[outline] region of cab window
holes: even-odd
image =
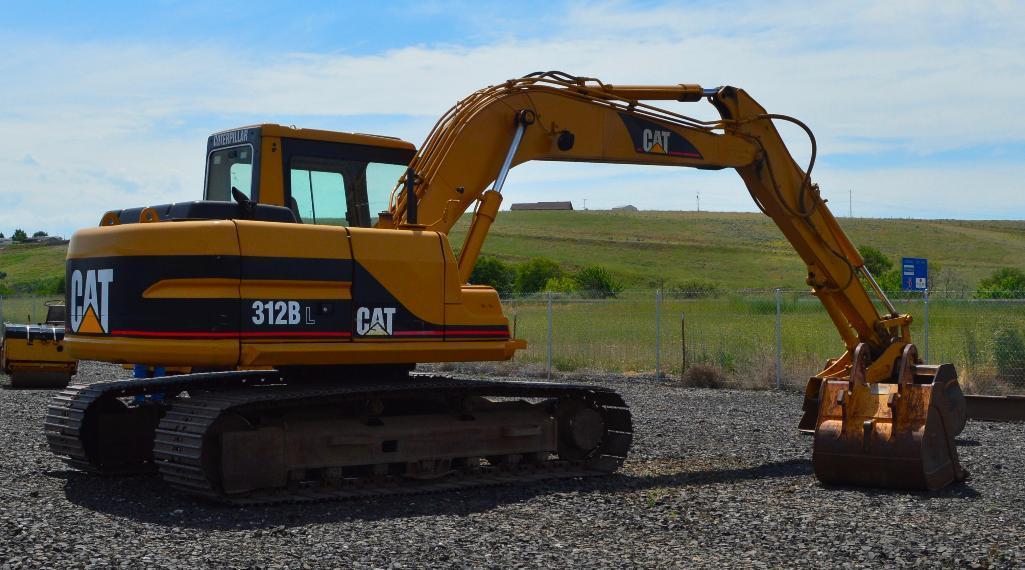
[[[303,221],[314,224],[348,226],[345,182],[342,173],[292,168],[290,174],[292,195],[298,216]]]
[[[394,164],[378,163],[372,162],[367,164],[366,171],[366,180],[368,211],[371,216],[376,217],[379,213],[388,210],[390,196],[398,181],[406,171],[407,166],[403,164],[398,165]]]
[[[207,167],[206,200],[232,201],[231,188],[235,187],[248,197],[252,197],[253,161],[253,148],[250,144],[224,148],[210,152]]]
[[[374,225],[380,212],[387,210],[390,195],[413,155],[412,149],[394,149],[355,144],[282,138],[282,160],[285,171],[286,201],[300,222],[343,226],[370,227]]]

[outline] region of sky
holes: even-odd
[[[769,111],[797,116],[815,131],[820,155],[813,174],[837,216],[920,218],[1025,219],[1025,42],[1025,4],[1014,2],[730,2],[400,2],[269,2],[224,0],[216,2],[3,2],[0,20],[0,231],[9,237],[14,228],[68,235],[77,228],[96,225],[106,210],[200,199],[206,138],[211,132],[262,122],[397,136],[420,145],[436,118],[462,97],[481,87],[540,70],[559,70],[615,83],[731,85],[744,88]],[[505,202],[571,200],[577,208],[604,209],[625,204],[655,210],[694,210],[700,193],[701,210],[756,211],[741,181],[734,172],[616,165],[528,163],[513,169],[504,188]],[[778,126],[798,162],[808,159],[808,140],[795,126]],[[671,110],[702,118],[717,117],[708,103],[673,103]]]

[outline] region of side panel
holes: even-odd
[[[508,329],[495,293],[491,288],[474,288],[471,308],[459,311],[461,290],[445,276],[456,272],[455,261],[439,233],[238,221],[241,249],[242,343],[241,364],[255,366],[367,364],[490,360],[508,360],[524,343],[508,340]],[[270,325],[252,323],[256,308],[266,311],[266,302],[297,303],[301,322]],[[445,318],[449,313],[463,319],[448,327]],[[311,309],[317,323],[306,323],[306,310]],[[324,314],[323,307],[330,306],[330,313]]]
[[[67,332],[65,344],[74,358],[153,364],[232,365],[238,361],[239,302],[237,297],[239,273],[238,243],[234,223],[227,221],[190,222],[119,225],[77,231],[70,244],[66,269]]]
[[[492,287],[484,286],[461,285],[458,270],[458,265],[453,255],[447,236],[439,233],[443,254],[446,260],[445,305],[445,341],[488,340],[506,340],[510,338],[508,321],[504,315],[498,294]]]
[[[382,230],[236,220],[129,224],[82,230],[73,236],[67,264],[68,318],[65,346],[71,358],[170,366],[286,366],[496,360],[508,359],[523,343],[510,340],[497,297],[490,288],[457,288],[445,276],[456,271],[454,259],[436,232]]]
[[[355,260],[353,281],[354,339],[360,342],[439,340],[444,338],[445,298],[444,292],[446,261],[440,246],[439,236],[436,232],[383,230],[359,228],[348,228]]]
[[[288,340],[296,341],[349,342],[352,335],[352,295],[353,265],[348,236],[345,228],[331,226],[286,224],[237,220],[241,256],[240,281],[241,310],[240,327],[243,343],[268,343]]]

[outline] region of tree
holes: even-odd
[[[1005,267],[997,270],[988,277],[980,281],[976,297],[986,299],[1016,299],[1025,298],[1025,272],[1017,268]]]
[[[5,235],[1,232],[0,233],[0,239],[5,239]]]
[[[28,236],[25,231],[19,228],[15,230],[13,234],[11,239],[16,242],[22,242],[26,240]]]
[[[574,278],[579,285],[580,289],[584,296],[592,298],[609,298],[614,297],[623,290],[622,286],[614,280],[610,272],[604,267],[600,265],[593,265],[584,268],[575,274]]]
[[[930,292],[934,291],[941,293],[949,298],[966,298],[969,290],[969,284],[962,274],[956,270],[945,267],[938,264],[931,264],[929,270],[929,275],[928,279]]]
[[[865,266],[877,279],[883,276],[887,272],[892,269],[893,265],[892,261],[878,249],[868,245],[857,248],[859,252],[865,261]]]
[[[483,256],[477,260],[470,277],[470,283],[492,286],[504,298],[514,293],[516,274],[515,268],[497,258],[489,256]]]
[[[41,230],[35,232],[32,237],[37,237],[35,238],[42,237],[46,237],[48,236],[47,232]]]
[[[518,267],[515,281],[517,293],[528,295],[541,291],[549,279],[560,277],[563,273],[561,269],[557,263],[547,258],[540,257],[532,259]]]

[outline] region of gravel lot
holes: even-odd
[[[971,423],[959,439],[962,461],[974,476],[969,482],[933,495],[824,487],[815,480],[810,463],[811,440],[796,433],[801,396],[791,393],[696,390],[660,385],[651,381],[610,377],[590,380],[621,390],[634,411],[636,433],[633,455],[619,475],[603,478],[350,502],[234,509],[200,502],[168,490],[156,477],[102,478],[67,469],[49,453],[40,429],[50,392],[0,390],[0,567],[353,567],[396,568],[437,567],[870,567],[913,566],[1020,567],[1025,565],[1025,425]],[[80,380],[127,376],[127,372],[110,365],[83,363]]]

